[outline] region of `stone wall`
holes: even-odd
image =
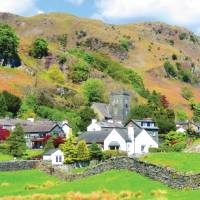
[[[53,168],[53,174],[51,170],[51,174],[52,174],[62,179],[69,181],[71,181],[85,177],[90,176],[101,173],[106,171],[115,169],[119,170],[124,169],[131,171],[133,171],[150,178],[161,182],[173,188],[181,189],[186,188],[190,188],[194,189],[200,187],[200,174],[191,174],[181,173],[171,169],[159,166],[145,162],[139,160],[135,158],[121,157],[117,157],[119,158],[113,158],[107,161],[90,168],[84,172],[79,174],[70,174],[61,170],[57,168]],[[45,171],[48,172],[49,168],[42,168],[47,170]]]
[[[0,171],[12,171],[25,170],[37,168],[38,166],[41,161],[33,160],[33,161],[31,160],[29,161],[12,161],[0,162]]]

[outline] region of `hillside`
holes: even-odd
[[[67,49],[74,48],[78,46],[90,52],[102,52],[108,55],[114,60],[120,63],[125,67],[130,68],[137,72],[143,77],[146,88],[158,91],[167,96],[170,103],[176,108],[183,106],[189,111],[188,103],[181,95],[181,89],[185,86],[191,88],[194,94],[196,101],[200,101],[199,85],[200,69],[200,61],[198,57],[200,54],[200,38],[195,35],[191,32],[183,28],[160,23],[146,23],[123,25],[118,26],[106,24],[100,21],[81,18],[66,14],[50,13],[52,14],[44,14],[31,17],[23,17],[5,13],[0,13],[0,21],[7,23],[15,29],[20,39],[20,47],[19,52],[23,65],[18,71],[19,75],[14,79],[6,79],[9,86],[14,84],[17,89],[19,85],[23,84],[23,87],[19,87],[21,91],[15,91],[16,94],[20,95],[24,93],[24,87],[34,83],[34,79],[33,74],[39,74],[38,79],[38,85],[46,89],[46,84],[50,87],[57,87],[56,84],[50,81],[44,81],[44,76],[43,72],[48,69],[51,65],[58,63],[57,59],[59,54]],[[47,39],[49,43],[50,54],[47,58],[40,60],[33,59],[28,54],[31,45],[33,40],[39,37]],[[192,84],[185,83],[177,78],[169,77],[165,71],[163,66],[165,61],[169,61],[175,65],[179,63],[182,71],[190,71],[195,80]],[[130,91],[133,96],[141,101],[144,99],[134,92],[130,85],[121,83],[108,76],[104,77],[101,73],[94,70],[89,76],[103,79],[109,87],[107,92],[124,89]],[[79,90],[80,84],[75,84],[70,81],[66,81],[65,86],[72,89]],[[59,45],[59,38],[65,35],[67,35],[67,43],[65,49]],[[15,88],[5,86],[1,84],[0,87],[1,90],[6,89],[12,92]],[[67,75],[69,62],[64,67],[64,73]],[[5,73],[1,67],[0,74]],[[5,72],[10,76],[10,71]],[[29,81],[25,81],[29,75]],[[23,77],[20,77],[23,72]],[[1,80],[3,75],[0,75]]]

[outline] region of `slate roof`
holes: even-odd
[[[46,156],[49,156],[53,154],[54,153],[60,149],[52,149],[47,152],[42,155]]]
[[[0,119],[0,125],[7,126],[14,126],[19,123],[22,126],[25,133],[47,133],[51,131],[57,126],[61,129],[62,125],[62,122],[59,122],[47,120],[43,120],[31,122],[30,120],[12,119],[8,119],[4,118],[6,119]]]
[[[94,142],[99,143],[103,143],[104,141],[107,137],[112,131],[114,129],[110,128],[112,129],[102,129],[101,131],[91,132],[86,132],[81,134],[78,138],[80,140],[84,140],[87,142],[85,143],[92,144]],[[131,142],[130,138],[129,138],[127,129],[123,128],[125,129],[115,129],[123,138],[126,142]]]
[[[61,127],[56,124],[34,124],[30,125],[22,126],[25,133],[48,133],[52,131],[55,127],[59,127],[61,131],[62,131]]]
[[[116,122],[112,122],[114,123],[106,121],[102,121],[97,123],[101,128],[124,128],[123,124]]]
[[[108,119],[112,119],[112,117],[109,111],[109,107],[108,104],[100,103],[95,103],[95,102],[91,105],[94,107],[100,112],[102,112],[100,113],[104,116],[105,120],[107,118]]]

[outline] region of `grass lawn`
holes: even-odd
[[[169,153],[152,153],[145,156],[140,159],[143,160],[144,160],[152,163],[170,167],[182,172],[199,172],[200,174],[200,153],[181,153],[171,152]]]
[[[35,149],[37,150],[28,149],[28,151],[27,149],[25,154],[22,158],[18,158],[22,160],[25,159],[36,156],[41,155],[43,154],[43,150],[39,149],[40,150]],[[0,161],[6,161],[13,160],[13,156],[5,154],[4,154],[0,152]]]
[[[63,182],[54,177],[51,177],[43,173],[36,170],[26,170],[28,171],[6,172],[0,172],[0,197],[7,196],[25,195],[38,194],[64,194],[68,192],[72,191],[76,192],[89,193],[106,189],[107,190],[112,192],[129,191],[137,192],[140,191],[142,192],[142,200],[151,200],[156,199],[151,196],[151,192],[159,189],[167,192],[166,196],[168,200],[186,200],[190,199],[195,200],[199,200],[200,194],[200,190],[191,190],[181,191],[173,190],[162,184],[156,181],[151,180],[138,174],[124,170],[120,171],[115,170],[107,172],[80,180],[72,182]],[[33,189],[26,189],[27,185],[29,186],[34,185],[39,186],[39,188]],[[53,184],[44,184],[48,181]],[[43,187],[42,185],[47,185]]]

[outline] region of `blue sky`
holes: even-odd
[[[41,13],[54,12],[65,12],[84,17],[99,19],[105,22],[109,23],[122,24],[138,22],[145,21],[159,21],[167,23],[173,25],[183,26],[190,29],[196,33],[200,35],[200,0],[0,0],[0,12],[9,12],[25,16],[29,16]]]

